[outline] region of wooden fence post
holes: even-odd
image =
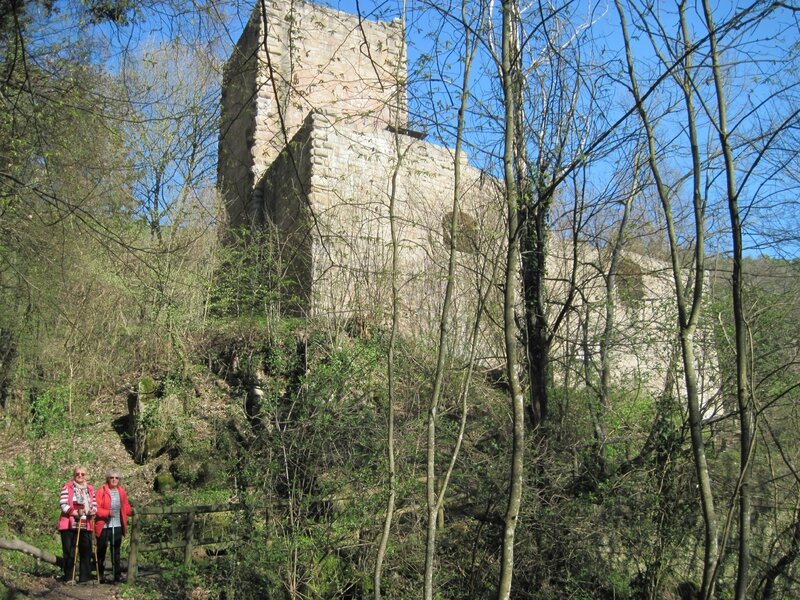
[[[184,564],[188,566],[191,562],[194,542],[195,511],[191,510],[187,516],[187,525],[185,543]]]
[[[138,551],[140,532],[140,525],[141,517],[137,515],[130,517],[133,521],[131,528],[130,546],[129,549],[128,566],[127,583],[130,585],[135,585],[138,569]]]

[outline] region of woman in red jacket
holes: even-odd
[[[107,548],[111,546],[111,558],[114,584],[121,581],[120,549],[122,538],[127,530],[127,519],[133,512],[126,493],[121,484],[121,476],[119,470],[110,470],[106,476],[106,483],[96,493],[97,507],[97,519],[95,523],[95,533],[98,539],[97,550],[99,577],[104,581],[105,560]]]

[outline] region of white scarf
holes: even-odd
[[[91,499],[87,484],[80,485],[75,483],[73,487],[73,496],[72,498],[73,504],[80,504],[84,506],[84,510],[88,511],[91,507]]]

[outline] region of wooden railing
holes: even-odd
[[[195,538],[196,515],[209,513],[232,512],[242,510],[242,506],[237,504],[224,504],[220,505],[204,505],[183,507],[171,506],[159,506],[153,505],[135,508],[135,515],[131,517],[130,546],[128,560],[128,570],[127,583],[134,586],[138,574],[139,554],[143,552],[152,552],[179,549],[183,549],[184,559],[184,564],[190,565],[194,548],[201,546],[224,543],[232,540],[230,534],[220,538],[208,537],[199,540]],[[166,542],[146,543],[142,540],[142,529],[145,519],[155,516],[167,517],[171,519],[185,517],[187,520],[184,534],[182,539],[175,539]]]

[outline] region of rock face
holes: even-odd
[[[387,325],[391,315],[393,283],[398,292],[401,329],[421,340],[436,340],[447,278],[450,239],[449,230],[456,196],[459,206],[454,309],[450,341],[453,348],[467,348],[479,305],[489,310],[502,304],[499,272],[505,261],[505,220],[502,196],[497,181],[469,165],[464,156],[457,163],[452,150],[429,143],[407,127],[405,45],[400,21],[374,22],[298,0],[274,0],[256,8],[227,65],[223,85],[218,176],[231,225],[266,229],[271,232],[273,261],[284,282],[281,307],[306,316],[322,316],[347,326]],[[668,263],[628,253],[618,281],[621,300],[616,309],[617,337],[608,350],[614,357],[614,375],[650,391],[663,389],[674,361],[675,322]],[[553,364],[564,366],[555,381],[570,385],[570,377],[595,360],[605,316],[605,287],[602,271],[609,258],[600,250],[553,238],[548,253],[549,301],[555,314],[567,299],[566,283],[574,278],[581,291],[552,345]],[[502,332],[486,318],[477,336],[477,359],[488,369],[502,364]],[[396,269],[392,269],[394,247],[398,248]]]
[[[185,413],[182,400],[175,394],[162,395],[162,391],[159,384],[152,377],[146,376],[140,379],[136,393],[130,396],[128,402],[130,435],[133,442],[133,454],[136,464],[143,464],[171,449],[171,445],[174,441],[176,429],[176,419]]]

